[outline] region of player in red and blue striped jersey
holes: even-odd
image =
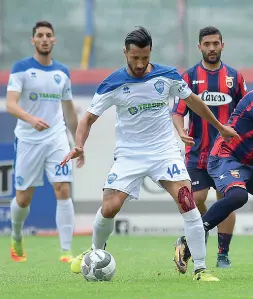
[[[194,93],[198,94],[211,110],[220,122],[224,124],[228,121],[229,117],[242,97],[246,94],[246,84],[241,74],[229,66],[223,63],[220,59],[224,45],[220,31],[216,28],[212,27],[207,27],[200,30],[199,37],[199,48],[202,53],[203,60],[191,68],[183,74],[183,78],[188,84]],[[179,101],[175,103],[173,111],[173,122],[182,140],[186,145],[186,161],[187,169],[192,180],[192,189],[194,194],[194,198],[202,215],[206,212],[205,202],[210,187],[215,187],[214,182],[207,172],[207,164],[209,155],[218,131],[195,113],[187,106],[183,100],[179,99]],[[218,228],[218,236],[219,250],[217,258],[217,266],[221,268],[227,268],[231,266],[228,256],[229,247],[235,223],[235,216],[233,212]],[[184,128],[184,116],[189,113],[189,117],[188,136]],[[223,195],[217,192],[217,199],[221,199]]]
[[[230,215],[231,213],[240,208],[248,202],[248,193],[253,194],[253,92],[250,92],[242,99],[229,119],[228,125],[234,128],[240,137],[240,139],[233,138],[228,142],[224,141],[220,135],[218,134],[213,147],[211,151],[208,163],[208,173],[214,181],[217,189],[224,197],[212,205],[210,209],[202,216],[205,231],[207,232],[215,227]],[[180,247],[183,254],[182,258],[184,259],[187,252],[188,260],[190,256],[189,249],[186,242]]]

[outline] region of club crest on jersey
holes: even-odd
[[[226,76],[226,85],[228,88],[232,88],[233,86],[233,81],[234,77],[230,77]]]
[[[162,94],[164,90],[164,81],[160,80],[158,80],[154,85],[154,86],[158,93]]]
[[[240,175],[239,170],[230,170],[231,175],[235,178],[240,178]]]
[[[59,74],[55,74],[57,75],[54,75],[54,79],[57,84],[60,84],[62,78],[61,77]]]
[[[107,178],[108,184],[114,183],[113,182],[117,179],[117,175],[114,173],[112,173],[108,175],[108,180]]]

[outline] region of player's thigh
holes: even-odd
[[[251,171],[250,167],[240,163],[232,158],[228,158],[218,159],[214,157],[210,157],[208,165],[208,172],[213,179],[215,183],[217,191],[224,195],[229,189],[235,186],[240,186],[245,187],[247,183],[251,177]]]
[[[143,159],[136,157],[129,157],[119,157],[115,160],[113,165],[109,172],[106,180],[104,184],[104,189],[110,189],[117,190],[129,195],[128,199],[139,199],[140,188],[146,175],[146,171],[148,168],[148,164],[142,161]]]
[[[64,157],[69,153],[70,149],[69,141],[68,140],[67,135],[64,131],[63,133],[59,133],[57,137],[50,143],[46,158],[45,167],[46,172],[48,179],[51,183],[71,182],[73,181],[72,168],[72,160],[68,162],[65,166],[61,167],[60,163],[63,161]]]
[[[178,153],[176,154],[171,154],[168,158],[157,161],[152,168],[149,174],[150,178],[155,182],[161,187],[165,189],[173,198],[179,207],[180,212],[186,212],[182,208],[182,202],[180,202],[180,199],[185,199],[186,197],[189,202],[188,208],[191,209],[192,206],[196,207],[195,203],[192,196],[191,189],[191,183],[190,178],[185,165],[183,157]]]
[[[156,183],[160,186],[160,181],[178,182],[187,180],[190,181],[190,177],[186,168],[183,157],[181,155],[179,150],[178,152],[174,153],[172,153],[165,158],[159,159],[159,157],[154,161],[152,167],[150,167],[148,176]]]
[[[30,187],[43,186],[43,177],[45,161],[45,151],[44,144],[32,144],[16,139],[15,144],[14,170],[15,176],[15,190],[25,190]]]

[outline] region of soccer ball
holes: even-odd
[[[116,263],[112,255],[108,252],[104,250],[99,249],[97,250],[92,250],[85,254],[83,257],[81,264],[81,271],[86,280],[91,281],[110,281],[114,275],[116,271]]]

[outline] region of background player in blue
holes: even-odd
[[[228,142],[223,140],[219,133],[211,151],[208,163],[208,172],[214,181],[218,191],[222,193],[224,197],[211,206],[211,207],[202,217],[205,231],[207,232],[216,226],[229,216],[229,214],[246,204],[248,200],[248,193],[253,194],[253,92],[249,92],[240,102],[231,116],[229,120],[228,125],[235,129],[240,137],[240,139],[233,138]],[[185,257],[185,253],[190,253],[187,243],[185,243],[181,251],[183,260]]]
[[[49,180],[53,185],[57,200],[56,217],[56,222],[59,233],[62,253],[59,260],[63,262],[71,262],[72,257],[71,250],[72,237],[74,226],[74,210],[72,200],[70,196],[70,183],[72,179],[72,164],[68,163],[64,168],[60,168],[60,162],[69,150],[69,146],[63,114],[64,113],[67,125],[74,138],[77,125],[77,116],[73,105],[70,78],[67,67],[52,59],[52,50],[55,43],[54,28],[49,22],[37,22],[33,29],[32,42],[35,49],[34,56],[16,62],[12,69],[7,89],[7,111],[18,119],[15,131],[16,138],[15,147],[16,152],[15,171],[15,179],[16,197],[11,201],[12,238],[11,243],[11,258],[15,261],[22,262],[27,260],[23,244],[22,229],[29,212],[29,208],[34,192],[34,187],[43,185],[43,174],[45,169]]]
[[[198,94],[221,123],[225,124],[238,103],[246,93],[246,85],[241,74],[229,66],[223,63],[220,59],[224,45],[220,31],[214,27],[205,27],[199,31],[199,48],[203,56],[203,60],[188,70],[183,74],[183,78],[188,84],[194,93]],[[194,199],[202,216],[207,210],[205,203],[210,187],[215,187],[214,182],[207,172],[207,164],[209,155],[215,139],[218,133],[217,129],[210,125],[203,119],[195,113],[186,105],[185,101],[180,99],[174,106],[173,113],[173,122],[182,140],[186,146],[186,163],[187,169],[192,181],[192,187]],[[229,247],[235,223],[235,213],[232,213],[227,219],[218,226],[218,244],[217,267],[224,268],[228,268],[232,266],[228,257]],[[188,135],[184,128],[184,116],[189,113]],[[177,241],[176,247],[180,247],[181,242],[185,242],[185,236]],[[216,191],[218,201],[222,198],[222,194]],[[186,272],[187,263],[181,272]]]
[[[92,249],[103,249],[113,229],[115,216],[120,210],[125,201],[132,198],[138,199],[141,185],[145,177],[149,176],[152,180],[167,191],[174,199],[184,220],[185,233],[189,242],[194,259],[194,280],[217,281],[218,279],[205,271],[205,245],[203,224],[198,210],[192,196],[190,180],[174,133],[169,102],[171,95],[183,98],[194,111],[205,118],[219,130],[226,139],[235,132],[219,123],[206,105],[189,88],[185,82],[178,74],[175,68],[150,63],[150,57],[152,46],[152,39],[150,33],[142,27],[133,31],[126,36],[124,53],[127,60],[127,66],[118,70],[104,80],[99,87],[87,112],[79,122],[76,137],[76,148],[68,154],[62,163],[63,167],[70,159],[83,157],[83,146],[87,139],[92,125],[104,111],[114,105],[116,106],[116,136],[115,161],[108,175],[104,187],[102,208],[98,210],[94,221],[92,243]],[[82,258],[82,254],[72,261],[72,271],[77,273],[81,271],[80,267]]]

